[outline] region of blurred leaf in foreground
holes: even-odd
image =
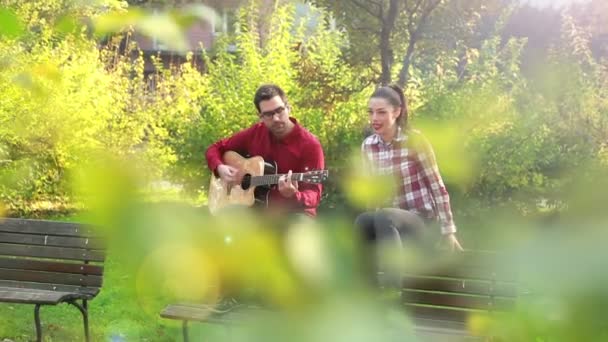
[[[21,36],[25,31],[24,26],[15,13],[5,8],[0,7],[0,37],[11,38],[17,38]]]
[[[101,36],[122,31],[131,28],[142,34],[155,39],[165,45],[172,50],[184,53],[192,48],[186,38],[185,31],[195,22],[199,20],[210,22],[217,22],[219,17],[213,8],[200,4],[187,6],[173,11],[155,13],[151,13],[143,11],[139,9],[130,9],[127,11],[116,11],[101,15],[94,19],[95,30],[97,35]]]

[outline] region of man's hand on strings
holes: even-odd
[[[279,191],[283,197],[288,198],[290,198],[294,196],[298,191],[298,182],[294,180],[291,179],[292,172],[290,169],[289,172],[285,175],[284,175],[279,178],[278,187]]]

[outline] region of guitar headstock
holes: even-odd
[[[328,179],[328,170],[316,170],[314,171],[309,171],[303,174],[302,177],[302,181],[308,183],[321,183]]]

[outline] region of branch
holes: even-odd
[[[393,30],[397,16],[399,9],[399,1],[397,0],[391,0],[389,3],[389,7],[388,11],[389,11],[387,18],[388,24],[391,31]]]
[[[440,5],[443,1],[444,0],[437,0],[433,2],[431,2],[431,5],[429,7],[429,11],[432,11],[433,10]]]
[[[413,34],[417,36],[426,22],[428,18],[431,13],[442,1],[443,0],[434,0],[436,1],[431,1],[427,7],[423,10],[420,20]]]
[[[418,0],[413,10],[412,11],[413,13],[417,12],[421,5],[424,1],[425,0]],[[440,1],[442,0],[438,0]]]
[[[432,11],[443,1],[441,0],[429,0],[428,5],[422,11],[418,23],[414,26],[414,15],[419,8],[423,0],[418,0],[415,7],[415,11],[410,12],[408,18],[409,20],[408,25],[409,40],[407,50],[402,62],[402,67],[399,75],[398,84],[401,86],[405,86],[409,77],[409,71],[414,54],[416,44],[420,38],[420,34],[423,27]]]
[[[378,13],[374,13],[371,9],[367,7],[362,3],[357,0],[350,0],[351,4],[352,3],[369,14],[373,17],[377,18],[381,20],[382,20],[382,14],[378,15]],[[373,4],[378,5],[377,3],[373,3]]]
[[[408,32],[410,35],[410,41],[415,41],[420,33],[430,14],[443,0],[438,0],[428,2],[429,5],[424,8],[422,12],[418,23],[414,27],[414,21],[413,16],[415,13],[415,11],[410,13],[408,25]],[[424,0],[418,0],[415,8],[416,12],[423,1]]]
[[[414,34],[415,27],[414,26],[414,16],[420,7],[421,5],[425,0],[418,0],[415,5],[413,9],[408,9],[408,25],[407,23],[408,32],[410,35]]]
[[[378,1],[368,0],[368,2],[378,7],[379,9],[381,6],[381,2]]]
[[[421,20],[426,20],[426,16],[427,18],[433,10],[443,1],[441,0],[436,0],[434,1],[430,1],[429,4],[423,11]]]
[[[352,26],[352,30],[357,31],[368,32],[376,34],[380,34],[380,31],[376,29],[371,27],[367,27],[363,26],[359,27]]]

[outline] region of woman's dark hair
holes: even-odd
[[[396,85],[391,85],[387,86],[378,87],[371,96],[371,98],[381,98],[386,100],[392,105],[396,107],[400,107],[400,114],[397,120],[397,124],[402,127],[406,128],[408,124],[408,113],[407,102],[402,89]]]

